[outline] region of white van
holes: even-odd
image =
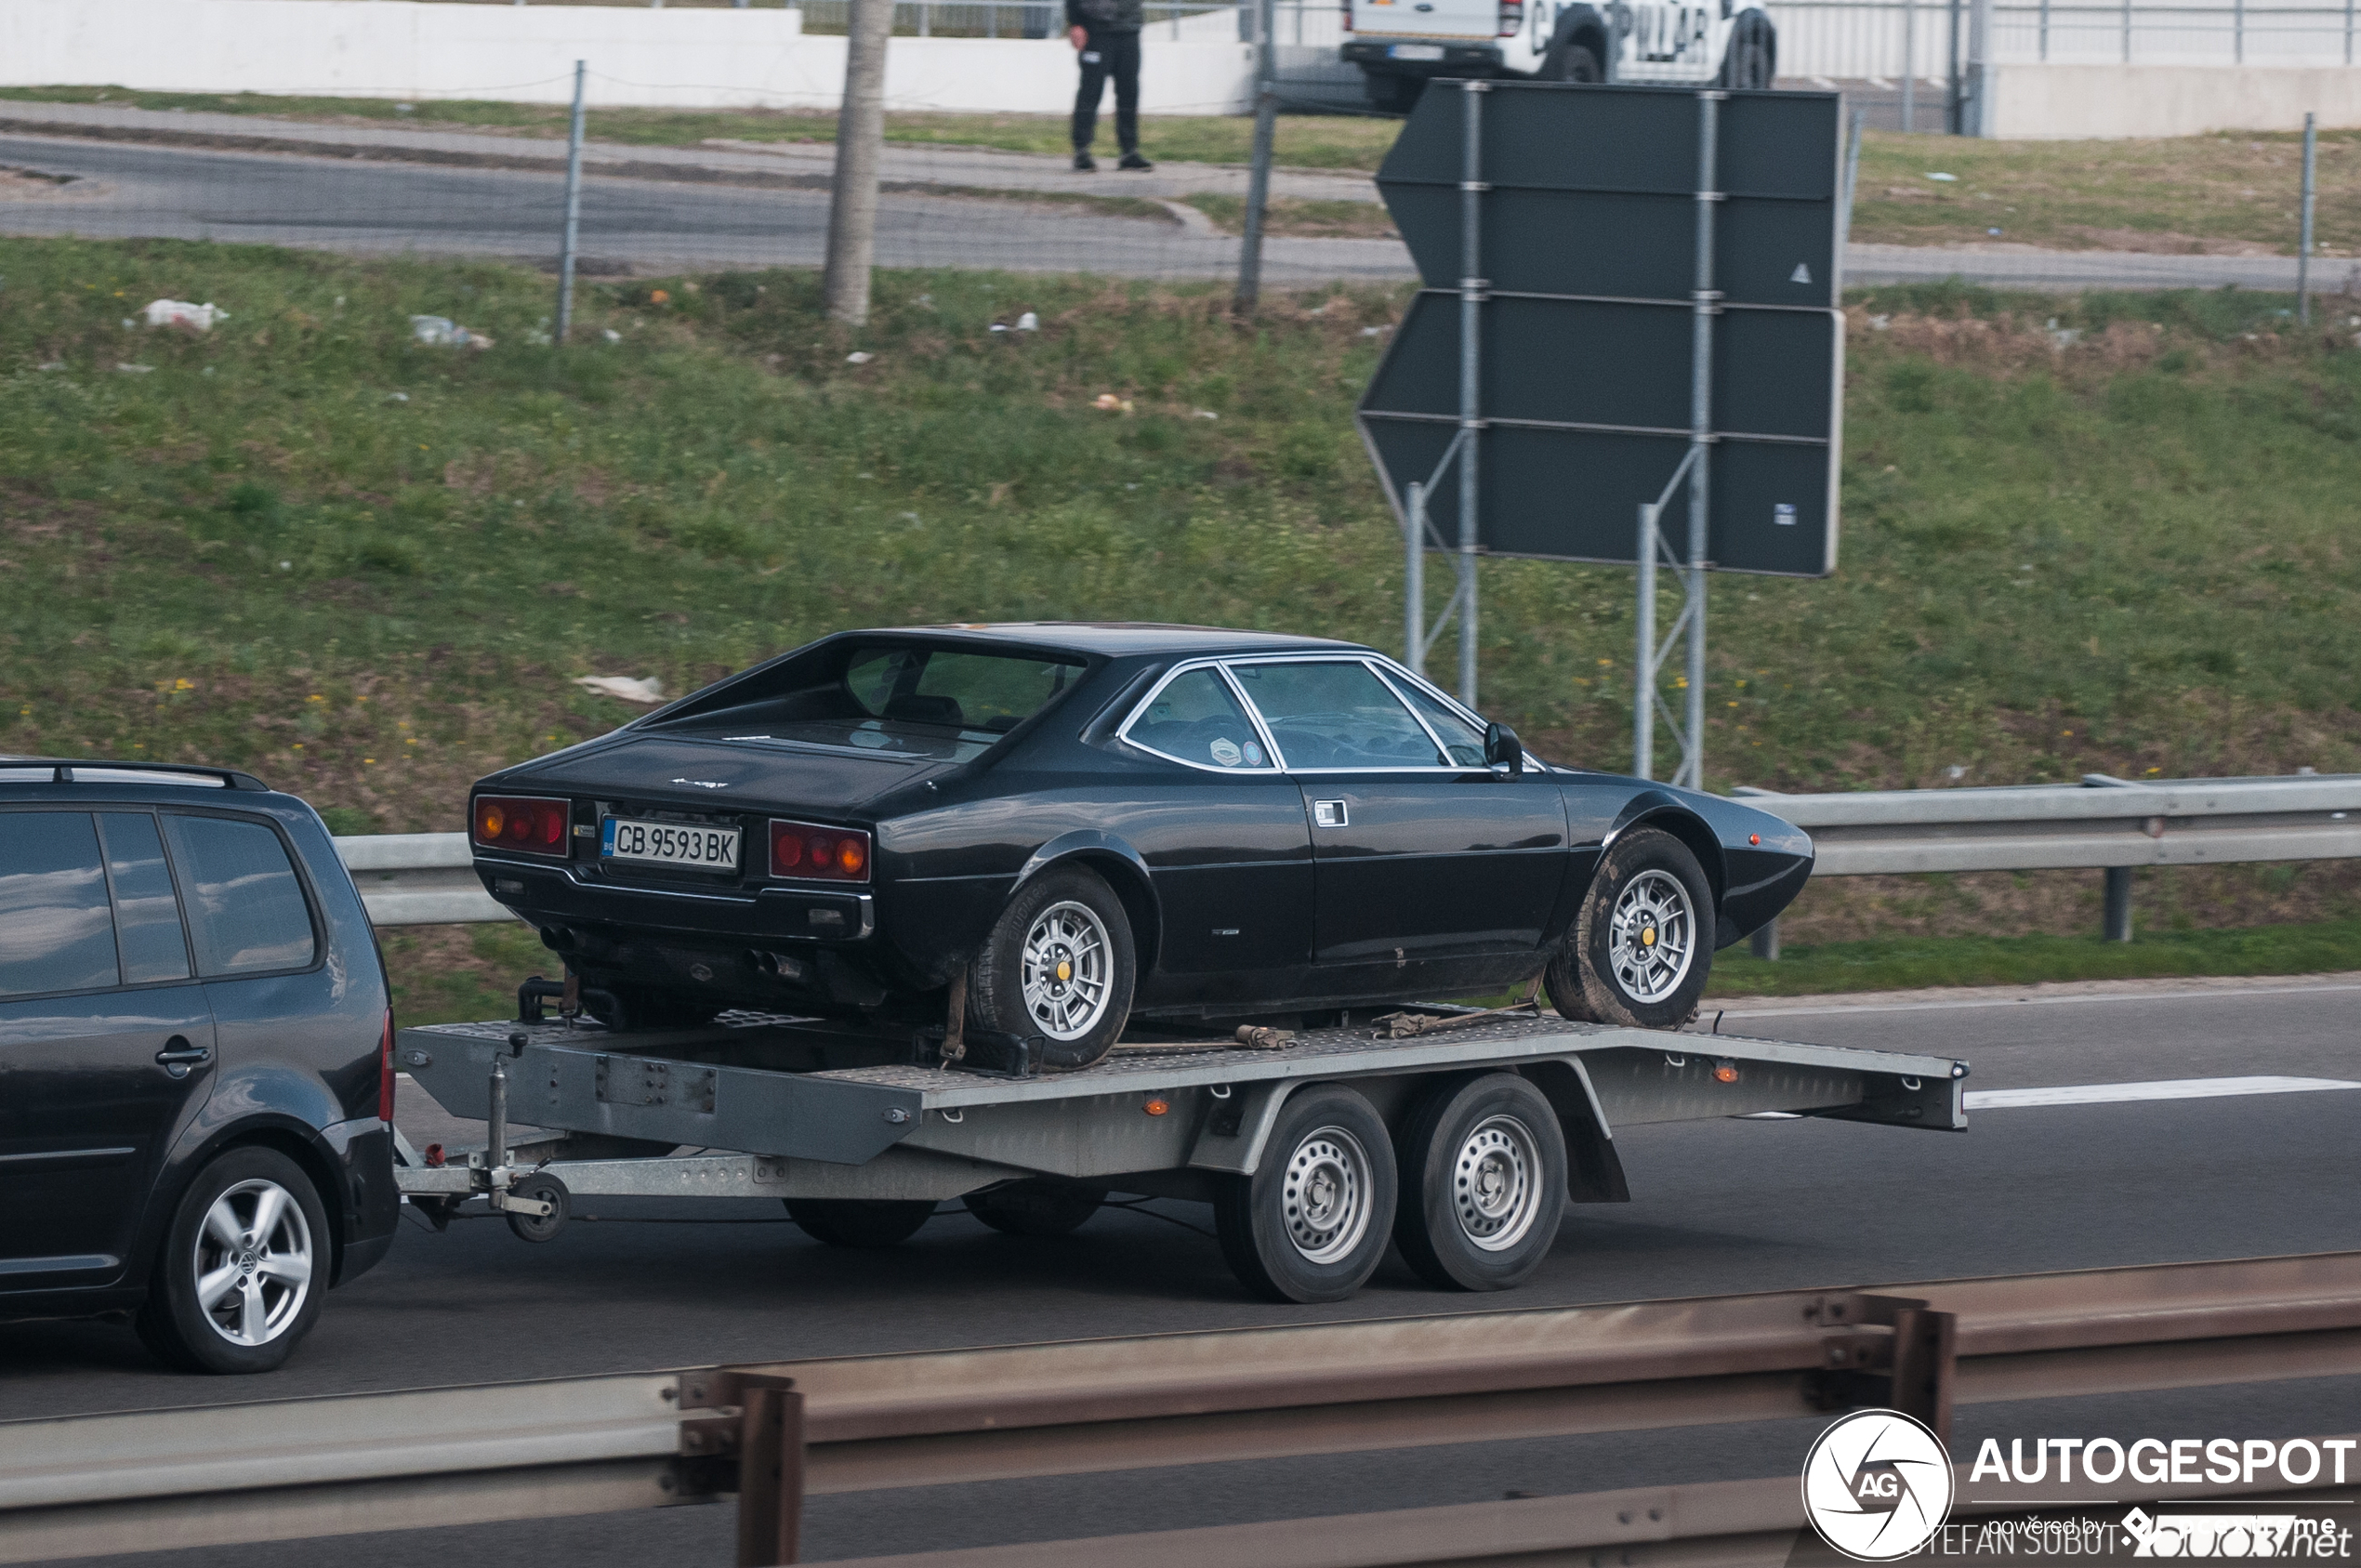
[[[1769,87],[1776,72],[1776,39],[1774,25],[1759,0],[1344,0],[1342,59],[1363,70],[1370,100],[1379,110],[1406,113],[1431,77],[1501,77],[1569,82],[1696,83],[1743,88]]]

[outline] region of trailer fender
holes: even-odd
[[[1578,1056],[1530,1063],[1522,1069],[1523,1075],[1544,1093],[1558,1115],[1567,1150],[1569,1201],[1580,1203],[1629,1203],[1630,1195],[1608,1123],[1588,1073]]]
[[[1190,1168],[1250,1176],[1285,1100],[1299,1081],[1283,1079],[1232,1086],[1228,1099],[1216,1099],[1199,1132],[1189,1161]]]

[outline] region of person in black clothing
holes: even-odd
[[[1074,168],[1087,172],[1098,167],[1089,151],[1094,140],[1099,106],[1109,76],[1113,77],[1115,94],[1115,129],[1122,154],[1117,167],[1127,170],[1148,170],[1154,165],[1138,152],[1138,116],[1140,46],[1144,19],[1143,0],[1065,0],[1070,40],[1079,55],[1080,82],[1073,116]]]

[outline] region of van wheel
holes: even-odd
[[[966,1194],[962,1201],[969,1212],[988,1227],[1008,1234],[1038,1237],[1064,1236],[1076,1229],[1100,1209],[1105,1194],[1098,1190],[1028,1179],[985,1192]]]
[[[908,1239],[932,1217],[937,1205],[932,1201],[785,1199],[791,1219],[811,1237],[827,1245],[864,1250],[892,1247]]]
[[[1599,864],[1573,929],[1549,965],[1544,980],[1559,1014],[1572,1020],[1645,1028],[1675,1029],[1694,1019],[1708,978],[1718,922],[1709,884],[1694,853],[1679,839],[1662,830],[1638,827],[1625,834]]]
[[[1445,1289],[1502,1290],[1520,1285],[1544,1263],[1554,1243],[1566,1197],[1566,1150],[1555,1112],[1541,1091],[1514,1073],[1493,1073],[1438,1085],[1406,1125],[1399,1145],[1399,1166],[1408,1192],[1398,1208],[1393,1236],[1405,1260],[1428,1283]]]
[[[1561,55],[1557,79],[1565,83],[1598,84],[1605,81],[1604,72],[1597,54],[1587,45],[1568,45]]]
[[[291,1158],[272,1149],[250,1146],[230,1150],[203,1168],[177,1206],[136,1324],[142,1341],[164,1362],[186,1371],[237,1375],[268,1371],[281,1366],[317,1320],[328,1283],[332,1240],[323,1208],[310,1179]]]
[[[1132,936],[1124,905],[1102,878],[1085,867],[1075,866],[1049,870],[1019,889],[987,938],[970,971],[969,1011],[978,1027],[1040,1040],[1035,1061],[1045,1072],[1071,1072],[1088,1066],[1105,1057],[1128,1021],[1136,978]]]
[[[1260,1166],[1252,1175],[1228,1178],[1216,1197],[1217,1232],[1226,1259],[1243,1285],[1273,1299],[1303,1303],[1339,1301],[1356,1292],[1382,1258],[1390,1239],[1396,1202],[1396,1166],[1387,1127],[1365,1097],[1351,1088],[1332,1085],[1304,1090],[1287,1100],[1267,1140]]]

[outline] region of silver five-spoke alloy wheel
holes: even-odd
[[[1331,1126],[1316,1128],[1299,1143],[1289,1160],[1283,1184],[1284,1217],[1289,1237],[1299,1253],[1312,1264],[1328,1264],[1352,1255],[1368,1231],[1373,1199],[1373,1180],[1368,1154],[1356,1138],[1341,1127]]]
[[[1025,1012],[1045,1035],[1061,1041],[1075,1040],[1089,1033],[1101,1021],[1111,998],[1114,954],[1110,935],[1098,915],[1083,903],[1069,901],[1054,903],[1038,916],[1025,936],[1022,951],[1021,987]]]
[[[1696,923],[1687,890],[1677,877],[1663,870],[1647,869],[1632,878],[1616,900],[1610,924],[1615,980],[1627,996],[1640,1003],[1655,1003],[1674,993],[1688,973],[1695,948]]]
[[[300,1203],[277,1182],[257,1178],[238,1183],[222,1193],[209,1208],[195,1243],[193,1258],[197,1304],[215,1332],[231,1344],[252,1348],[270,1342],[297,1319],[310,1290],[315,1259],[313,1240]]]
[[[1453,1176],[1454,1208],[1461,1230],[1472,1246],[1487,1252],[1502,1252],[1517,1245],[1531,1229],[1539,1211],[1542,1187],[1538,1146],[1531,1130],[1518,1118],[1505,1114],[1489,1117],[1472,1129],[1456,1155]]]

